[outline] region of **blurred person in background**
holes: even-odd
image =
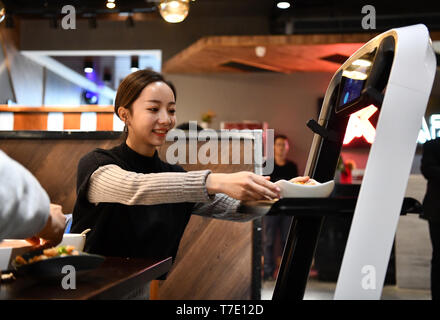
[[[432,246],[431,275],[431,290],[432,300],[440,300],[440,137],[436,139],[428,141],[423,145],[423,151],[421,163],[421,172],[427,180],[427,190],[423,202],[423,213],[421,214],[421,218],[426,219],[429,225],[429,229]]]
[[[266,216],[263,218],[264,230],[264,269],[263,280],[268,281],[274,280],[274,274],[277,268],[276,255],[275,251],[277,247],[276,239],[279,233],[280,245],[281,250],[283,250],[292,219],[291,217],[277,216]],[[288,180],[298,176],[298,172],[297,165],[293,162],[287,159],[287,155],[290,149],[288,138],[284,135],[276,135],[274,138],[274,170],[270,176],[272,183],[282,179]]]

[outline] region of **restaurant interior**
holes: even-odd
[[[195,121],[205,129],[222,130],[272,130],[288,137],[290,145],[287,157],[297,165],[299,175],[304,175],[315,132],[306,124],[312,119],[318,120],[329,83],[345,61],[366,43],[378,35],[391,29],[421,24],[427,27],[437,61],[435,76],[413,159],[405,195],[421,204],[426,192],[427,182],[420,169],[423,143],[440,136],[440,5],[426,0],[414,2],[370,1],[366,12],[364,1],[297,0],[293,1],[258,0],[74,0],[64,1],[42,0],[1,0],[0,5],[0,149],[28,169],[38,180],[49,195],[51,202],[62,205],[64,214],[71,214],[76,200],[77,166],[81,157],[96,148],[108,149],[120,144],[124,123],[114,114],[114,100],[119,85],[126,76],[138,70],[147,69],[163,73],[177,88],[177,125]],[[44,290],[19,278],[1,284],[0,299],[37,299],[41,293],[45,298],[86,299],[127,298],[142,283],[151,281],[148,294],[150,300],[272,300],[280,267],[287,254],[279,240],[274,248],[276,270],[271,279],[263,280],[264,252],[264,218],[242,223],[192,215],[183,235],[175,262],[166,259],[155,267],[152,261],[134,261],[128,266],[113,257],[107,257],[103,265],[108,268],[94,285],[93,274],[85,273],[76,290],[52,291],[44,281]],[[431,300],[430,275],[432,249],[427,221],[414,214],[406,214],[399,218],[381,295],[382,300]],[[303,300],[333,300],[353,216],[329,216],[323,222],[306,283]],[[336,189],[343,196],[358,195],[373,141],[361,133],[344,139],[334,177]],[[256,165],[239,162],[232,164],[212,164],[200,163],[182,164],[185,170],[209,169],[215,172],[228,173],[246,170],[256,172]],[[254,140],[261,136],[242,133],[240,151],[246,146],[246,139]],[[379,118],[378,114],[368,116],[374,128]],[[170,3],[182,5],[174,15]],[[163,158],[171,142],[158,151]],[[110,280],[113,290],[101,291],[102,287],[110,285]],[[394,163],[383,163],[383,167],[391,167]]]

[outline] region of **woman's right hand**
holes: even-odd
[[[280,198],[280,190],[277,185],[269,181],[270,177],[262,176],[246,171],[228,174],[212,173],[207,176],[206,187],[209,194],[222,193],[226,194],[231,197],[240,200],[270,200]]]

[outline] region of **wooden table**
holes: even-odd
[[[61,285],[61,279],[53,280],[46,280],[33,278],[26,276],[24,277],[16,276],[16,280],[8,283],[0,283],[0,300],[28,299],[35,300],[60,299],[86,300],[89,299],[125,299],[143,290],[149,282],[161,276],[170,270],[172,263],[172,257],[163,260],[140,258],[125,258],[107,257],[100,267],[93,270],[79,272],[76,276],[76,289],[63,289]]]

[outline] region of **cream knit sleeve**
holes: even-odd
[[[212,199],[208,194],[205,183],[207,176],[212,172],[209,170],[182,172],[170,172],[143,174],[124,170],[118,166],[113,164],[100,167],[93,173],[89,180],[88,194],[87,194],[89,202],[96,204],[103,202],[110,203],[119,203],[127,205],[152,205],[164,203],[195,202],[208,202]]]

